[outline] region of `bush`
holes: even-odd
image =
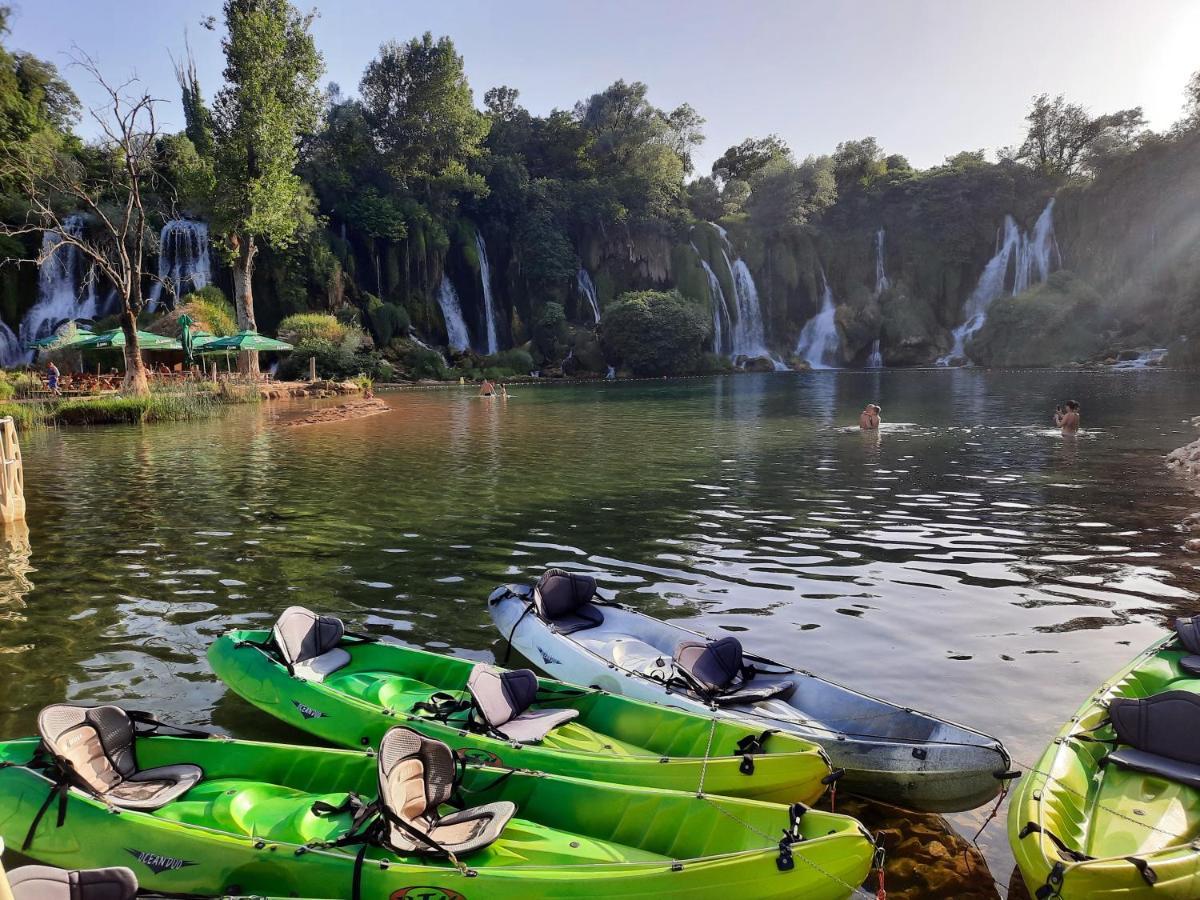
[[[1041,367],[1088,359],[1103,349],[1105,343],[1101,330],[1101,298],[1084,279],[1067,270],[1061,270],[1052,274],[1047,281],[1018,296],[1000,298],[991,305],[984,325],[967,345],[967,353],[975,363],[987,366],[1018,366]]]
[[[0,402],[12,400],[16,389],[13,383],[4,378],[5,379],[0,379]]]
[[[567,321],[564,308],[560,303],[552,302],[546,304],[535,317],[533,328],[533,344],[545,359],[560,360],[566,351],[566,342],[568,334]]]
[[[311,340],[298,346],[296,350],[282,360],[277,371],[277,377],[281,380],[301,380],[307,378],[310,359],[315,358],[318,377],[323,379],[346,380],[361,374],[378,381],[389,381],[394,373],[392,366],[378,354],[373,352],[357,352],[324,340]]]
[[[288,316],[280,322],[276,332],[280,338],[297,346],[311,345],[314,349],[325,344],[339,346],[343,345],[354,330],[354,326],[341,322],[333,315],[317,313],[299,313]]]
[[[231,335],[238,331],[235,309],[219,287],[211,284],[185,296],[184,309],[191,308],[189,315],[201,326],[213,334],[219,336]]]
[[[686,299],[677,291],[644,291],[626,293],[607,311],[603,326],[603,341],[607,356],[637,375],[689,374],[698,370],[703,359],[705,345],[710,336],[711,322],[704,311]]]
[[[445,358],[437,351],[419,346],[415,344],[400,355],[400,363],[407,372],[409,377],[415,380],[429,379],[440,380],[449,380],[452,375],[446,364]]]
[[[532,357],[525,349],[513,348],[483,358],[482,363],[486,371],[495,371],[504,373],[498,377],[510,377],[514,375],[528,375],[535,367]]]
[[[408,313],[402,306],[383,301],[371,294],[365,294],[365,303],[367,318],[377,346],[383,348],[390,344],[393,339],[406,335],[411,325]]]

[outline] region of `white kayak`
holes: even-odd
[[[489,613],[511,647],[558,679],[648,701],[750,721],[765,730],[787,731],[821,744],[836,767],[846,770],[839,787],[912,810],[943,813],[972,809],[996,797],[1008,779],[1015,777],[1007,751],[998,740],[979,731],[857,692],[812,674],[744,652],[736,638],[713,639],[598,597],[593,578],[551,569],[534,586],[508,585],[496,589],[489,598]]]

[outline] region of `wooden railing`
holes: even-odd
[[[24,496],[23,469],[22,455],[15,425],[11,416],[0,417],[0,489],[0,521],[7,522],[25,519],[26,503]]]

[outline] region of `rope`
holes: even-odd
[[[702,759],[700,777],[696,796],[704,798],[704,786],[708,762],[717,724],[716,716],[710,719],[710,729],[704,755]]]

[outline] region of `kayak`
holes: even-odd
[[[280,631],[233,631],[212,643],[208,656],[213,671],[231,690],[265,712],[331,743],[352,747],[375,747],[388,728],[401,723],[483,762],[611,782],[784,802],[816,802],[833,779],[827,756],[816,744],[791,734],[768,734],[749,725],[536,678],[531,671],[509,672],[473,661],[346,635],[340,621],[295,607],[281,615],[280,623],[296,632],[280,640]],[[506,702],[521,687],[528,691],[515,718],[505,703],[498,714],[488,690]],[[327,664],[310,662],[336,654],[338,667]],[[301,661],[288,651],[302,647]]]
[[[1008,823],[1009,838],[1022,878],[1035,895],[1068,898],[1171,898],[1175,900],[1200,897],[1200,708],[1200,617],[1177,620],[1175,632],[1151,645],[1093,693],[1059,733],[1034,768],[1017,787],[1011,800]]]
[[[175,895],[502,900],[607,896],[633,898],[845,898],[869,874],[874,850],[869,836],[853,818],[795,806],[609,784],[518,770],[462,764],[445,745],[398,726],[385,735],[378,751],[330,749],[140,732],[138,723],[152,721],[112,706],[83,708],[62,705],[45,710],[38,724],[42,737],[0,742],[0,836],[42,864],[73,867],[128,865],[145,890]]]
[[[600,598],[590,577],[550,569],[535,586],[511,585],[496,588],[487,602],[492,619],[506,640],[525,657],[560,680],[631,697],[752,723],[756,729],[779,729],[823,746],[834,767],[845,770],[839,787],[892,804],[923,812],[953,812],[974,808],[997,796],[1007,779],[1015,777],[1007,751],[997,739],[970,728],[881,700],[782,664],[744,652],[736,638],[713,639]]]

